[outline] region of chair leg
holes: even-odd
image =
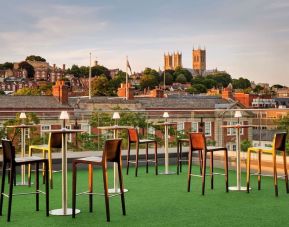
[[[135,162],[136,160],[135,167],[135,175],[137,178],[138,170],[138,164],[139,150],[139,143],[136,143],[136,158]]]
[[[29,164],[28,167],[28,185],[31,186],[31,164]],[[29,146],[29,149],[28,156],[32,156],[32,150]]]
[[[258,190],[261,190],[261,151],[259,151],[258,154]]]
[[[198,151],[199,155],[199,161],[200,171],[200,175],[202,175],[203,161],[202,151],[200,150]]]
[[[214,187],[214,172],[213,167],[214,169],[213,158],[213,152],[211,152],[210,159],[211,157],[210,164],[210,169],[211,183],[211,189],[215,188]]]
[[[129,141],[128,143],[128,147],[127,160],[127,169],[126,173],[128,176],[129,171],[130,159],[130,149],[131,145]]]
[[[93,166],[94,165],[90,164],[88,166],[88,176],[89,174],[88,179],[89,177],[88,182],[89,182],[88,185],[89,190],[88,188],[88,190],[90,194],[89,195],[89,211],[92,212],[93,210],[93,193],[92,195],[93,191]]]
[[[179,162],[180,172],[182,172],[182,141],[180,144],[180,149],[179,158]]]
[[[203,163],[202,176],[202,195],[204,195],[205,191],[205,186],[206,170],[206,158],[207,154],[206,150],[203,150],[203,157],[202,155],[203,159]]]
[[[148,143],[146,143],[146,156],[145,154],[146,158],[146,173],[148,173]]]
[[[9,191],[8,205],[8,209],[7,222],[10,222],[11,213],[12,201],[13,190],[14,184],[11,182],[14,182],[15,174],[15,168],[12,164],[10,168],[11,168],[10,180]]]
[[[106,163],[104,163],[102,168],[103,170],[103,179],[105,199],[106,211],[107,222],[110,222],[110,215],[109,204],[108,189],[108,184],[107,169]]]
[[[158,175],[158,164],[157,149],[157,142],[155,142],[155,147],[154,145],[155,149],[155,174]]]
[[[178,140],[177,145],[177,175],[179,175],[180,169],[180,143]]]
[[[283,156],[284,170],[285,180],[286,192],[289,193],[288,181],[288,177],[287,164],[286,155],[286,151],[283,151]]]
[[[225,160],[225,167],[224,165],[225,171],[225,176],[226,188],[226,192],[229,192],[228,187],[229,183],[228,185],[228,153],[227,148],[224,152]]]
[[[45,176],[46,182],[45,187],[46,193],[45,191],[46,195],[46,215],[48,218],[49,214],[49,186],[48,171],[48,162],[49,161],[45,160]]]
[[[50,148],[49,147],[48,154],[48,164],[49,174],[50,188],[53,189],[53,177],[52,162],[52,153]]]
[[[188,163],[188,178],[187,191],[190,192],[191,179],[192,165],[192,151],[190,148],[189,152]]]
[[[72,183],[72,218],[75,218],[76,201],[76,189],[77,173],[77,163],[73,162],[72,167],[72,172],[73,176]]]
[[[246,176],[247,180],[246,179],[247,183],[247,193],[251,192],[250,191],[250,165],[251,159],[250,161],[251,157],[251,152],[249,149],[247,152],[247,178]]]
[[[45,170],[46,166],[45,168],[45,163],[42,163],[42,173],[43,183],[44,185],[46,181],[44,180],[46,179],[45,174],[46,168]],[[44,148],[42,151],[42,158],[45,159],[46,159],[46,154]]]
[[[120,162],[116,163],[118,164],[118,168],[119,182],[121,195],[121,199],[122,209],[123,215],[126,215],[125,200],[124,196],[123,181],[122,170],[121,163]]]
[[[35,163],[35,169],[36,167],[35,172],[35,177],[36,193],[36,211],[39,211],[39,163],[37,163],[39,162]]]
[[[276,154],[274,151],[273,156],[273,168],[274,182],[275,192],[275,196],[278,197],[278,189],[277,174],[276,159]]]
[[[2,171],[2,178],[1,185],[0,200],[0,216],[2,216],[3,200],[3,196],[5,185],[6,170],[7,166],[6,162],[3,162]]]

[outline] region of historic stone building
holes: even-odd
[[[193,70],[200,75],[202,75],[206,69],[206,51],[205,49],[203,50],[199,48],[197,50],[193,49],[192,54],[192,62]]]
[[[167,70],[174,70],[178,67],[182,67],[182,53],[178,52],[174,52],[173,54],[168,53],[167,56],[165,53],[164,58],[164,69]]]

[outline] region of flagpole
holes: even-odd
[[[128,58],[126,55],[126,100],[128,100],[128,71],[127,73],[128,67]]]
[[[163,81],[164,85],[164,92],[165,90],[165,66],[164,69],[164,83]]]
[[[91,53],[88,54],[90,54],[90,58],[89,71],[89,99],[91,99]]]

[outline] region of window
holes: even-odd
[[[81,124],[80,128],[82,128],[80,129],[87,133],[90,133],[90,125],[88,124]]]
[[[43,131],[51,130],[51,125],[41,125],[41,130],[40,135],[41,133],[41,137],[45,135],[46,134],[42,132]]]
[[[236,135],[236,129],[234,128],[228,128],[227,131],[227,135]],[[227,125],[234,125],[238,124],[238,122],[232,121],[231,122],[227,122]],[[241,128],[240,131],[240,135],[243,135],[243,128]],[[243,124],[243,122],[240,122],[240,124]]]
[[[184,123],[178,123],[177,126],[177,131],[181,131],[184,130]]]
[[[148,127],[147,132],[148,136],[146,137],[150,138],[154,138],[155,134],[155,128],[152,127]]]
[[[191,127],[193,128],[191,128],[192,132],[198,132],[198,122],[193,122]]]
[[[72,135],[70,132],[67,136],[67,142],[71,142],[70,143],[72,142]],[[65,128],[67,129],[71,129],[71,125],[66,125]]]
[[[211,122],[205,122],[205,136],[211,136]]]

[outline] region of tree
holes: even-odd
[[[110,74],[109,70],[105,67],[103,66],[97,65],[92,67],[91,68],[91,73],[92,77],[96,76],[105,75],[107,77],[111,76],[108,74]]]
[[[181,74],[185,76],[187,82],[190,82],[192,80],[192,76],[191,72],[190,72],[186,69],[179,67],[178,66],[175,70],[174,75],[173,73],[175,80],[176,80],[178,76],[179,75]]]
[[[182,74],[179,74],[176,79],[176,82],[181,83],[183,84],[187,82],[187,81],[186,77]]]
[[[193,84],[189,89],[188,87],[187,91],[192,94],[206,93],[207,92],[207,88],[202,84]]]
[[[76,77],[80,77],[81,75],[81,71],[79,67],[78,66],[78,65],[73,64],[69,70],[68,68],[68,73],[72,74]]]
[[[11,69],[11,71],[14,67],[14,64],[10,62],[5,62],[4,64],[0,64],[0,69],[7,70],[7,69]]]
[[[46,62],[46,59],[41,57],[42,56],[31,55],[29,56],[27,56],[25,60],[26,61],[35,61]]]
[[[140,84],[141,89],[150,88],[155,88],[153,87],[158,86],[159,83],[156,77],[152,75],[144,75],[141,77]]]
[[[25,61],[24,61],[20,63],[19,66],[20,69],[25,69],[27,71],[28,75],[29,78],[33,78],[35,73],[34,69],[32,65]]]
[[[238,78],[240,79],[234,79],[232,80],[232,84],[234,89],[246,89],[252,86],[251,85],[251,84],[249,80],[242,77]]]
[[[165,84],[167,85],[171,85],[173,82],[173,78],[172,74],[166,71],[165,74]],[[164,78],[164,73],[161,74],[160,82],[163,84]]]
[[[212,79],[216,81],[218,86],[221,87],[226,87],[232,82],[231,75],[230,75],[226,73],[222,73],[219,72],[215,73],[207,75],[207,79]]]
[[[109,86],[109,80],[104,76],[98,76],[100,77],[96,77],[91,81],[91,85],[92,95],[95,96],[106,96],[110,94],[111,92],[111,90]]]
[[[140,85],[141,89],[150,88],[154,88],[154,87],[159,85],[160,78],[159,73],[155,70],[150,68],[146,68],[143,73],[143,75],[140,80]]]

